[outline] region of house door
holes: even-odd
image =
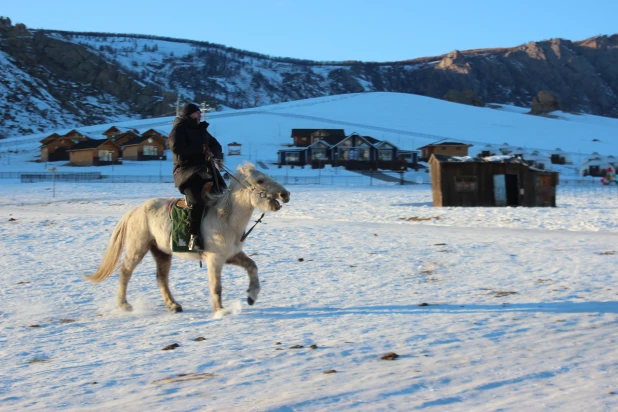
[[[494,197],[496,206],[519,206],[519,192],[518,175],[514,174],[506,174],[504,175],[493,175],[494,185]]]
[[[359,155],[358,150],[359,149],[353,148],[351,149],[349,149],[349,160],[358,160]]]
[[[505,174],[506,191],[507,205],[510,206],[519,206],[519,188],[518,175],[514,174]]]

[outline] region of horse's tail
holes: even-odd
[[[115,270],[117,266],[124,247],[124,243],[127,225],[129,220],[136,209],[132,209],[123,216],[116,226],[112,234],[104,256],[97,270],[94,274],[84,276],[85,279],[93,283],[97,284],[108,278]]]

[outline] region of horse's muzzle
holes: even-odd
[[[278,200],[279,200],[284,203],[288,203],[290,200],[290,192],[284,190],[278,193]]]

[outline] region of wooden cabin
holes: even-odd
[[[68,151],[77,144],[74,140],[65,137],[60,137],[52,141],[45,145],[41,146],[41,160],[45,162],[63,161],[69,160],[69,155]]]
[[[433,201],[433,206],[466,206],[471,207],[520,206],[545,206],[556,207],[556,187],[558,183],[559,176],[557,172],[537,170],[531,167],[520,158],[510,156],[487,158],[455,157],[443,156],[433,154],[429,161]]]
[[[293,145],[299,147],[308,146],[318,141],[329,137],[342,139],[345,138],[345,133],[344,129],[292,129],[291,136],[294,142]]]
[[[48,144],[59,137],[62,137],[57,133],[52,133],[52,134],[46,137],[39,142],[43,145],[47,145]]]
[[[139,161],[154,160],[166,160],[165,152],[165,140],[157,135],[147,136],[141,135],[125,143],[122,147],[122,154],[123,160],[135,160]]]
[[[106,136],[106,138],[110,140],[115,141],[118,136],[126,132],[130,131],[136,134],[139,134],[137,130],[133,128],[121,127],[116,126],[112,126],[104,132],[102,134]]]
[[[112,139],[111,140],[119,146],[121,147],[125,145],[127,142],[139,137],[140,137],[140,134],[136,131],[132,130],[128,130],[117,135]]]
[[[77,143],[83,141],[91,140],[91,138],[75,129],[73,129],[61,136],[67,138],[74,140]]]
[[[149,137],[154,137],[158,139],[164,144],[165,148],[165,149],[169,149],[168,136],[164,133],[158,130],[151,128],[141,134],[142,136]]]
[[[115,143],[108,139],[93,139],[78,143],[69,150],[68,149],[70,164],[76,166],[98,166],[114,164],[119,164],[118,157],[119,157],[120,147]]]
[[[426,145],[418,149],[421,153],[419,161],[425,162],[429,161],[432,154],[444,156],[468,156],[468,150],[472,145],[462,143],[454,142],[443,142]]]
[[[379,169],[398,170],[406,169],[409,163],[407,158],[418,159],[408,151],[402,152],[394,145],[387,141],[381,141],[369,136],[362,136],[352,132],[351,136],[329,136],[318,139],[308,146],[299,146],[278,150],[278,163],[280,167],[284,165],[299,166],[303,167],[308,164],[315,168],[321,168],[328,164],[335,166],[343,166],[349,170],[375,170]]]

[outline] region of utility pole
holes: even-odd
[[[180,100],[179,96],[177,96],[176,107],[176,117],[179,117],[180,115]]]

